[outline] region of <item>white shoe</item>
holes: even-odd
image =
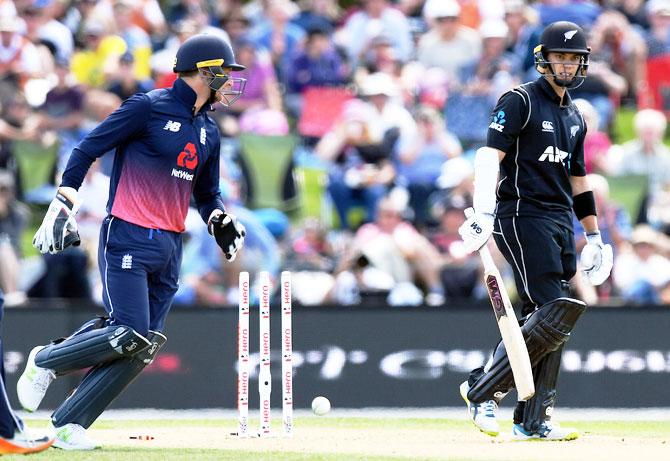
[[[55,373],[49,369],[40,367],[35,364],[35,355],[45,346],[37,346],[31,350],[27,360],[25,368],[17,383],[17,391],[19,402],[26,411],[31,412],[35,411],[39,406],[44,397],[49,386],[56,377]]]
[[[498,436],[500,431],[495,412],[496,412],[498,405],[494,400],[489,400],[479,403],[470,402],[467,397],[469,389],[468,381],[466,381],[460,385],[460,392],[468,407],[468,415],[478,429],[482,432],[493,437]]]
[[[24,428],[24,432],[16,431],[14,437],[10,439],[0,437],[0,454],[24,454],[40,452],[47,449],[53,444],[54,440],[53,436],[45,435],[38,436],[29,432]]]
[[[71,423],[60,427],[54,428],[56,437],[53,446],[64,450],[91,450],[101,447],[100,443],[88,437],[84,428],[80,425]]]
[[[521,424],[514,424],[512,430],[512,440],[519,441],[567,441],[577,439],[580,435],[577,429],[573,428],[561,428],[558,424],[544,423],[537,432],[531,433],[525,430]]]

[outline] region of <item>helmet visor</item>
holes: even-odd
[[[239,99],[243,93],[246,85],[246,79],[237,77],[233,77],[222,68],[223,60],[221,59],[217,60],[210,60],[197,63],[200,74],[207,84],[216,94],[216,99],[225,106],[229,106]]]

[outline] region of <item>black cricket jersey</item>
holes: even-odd
[[[497,190],[497,202],[496,216],[500,218],[519,216],[532,216],[549,218],[562,225],[572,228],[572,189],[569,176],[582,176],[586,174],[584,159],[584,140],[586,128],[583,118],[566,91],[564,104],[545,78],[541,77],[535,81],[520,85],[502,95],[492,113],[492,120],[488,129],[487,146],[507,153],[500,165],[500,175]]]

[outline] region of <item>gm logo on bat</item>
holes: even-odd
[[[497,318],[499,318],[506,315],[504,303],[500,290],[497,279],[492,275],[487,275],[486,282],[487,288],[492,304],[494,310]]]

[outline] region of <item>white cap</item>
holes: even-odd
[[[649,0],[646,7],[648,14],[670,15],[670,0]]]
[[[479,32],[482,38],[506,38],[509,30],[507,24],[503,20],[499,19],[487,19],[481,23],[479,28]]]
[[[433,19],[445,17],[458,17],[461,10],[460,6],[456,0],[427,0],[423,9],[423,14],[426,19]]]
[[[360,87],[360,93],[362,96],[385,95],[392,98],[398,94],[398,90],[397,86],[389,74],[382,72],[377,72],[366,76]]]

